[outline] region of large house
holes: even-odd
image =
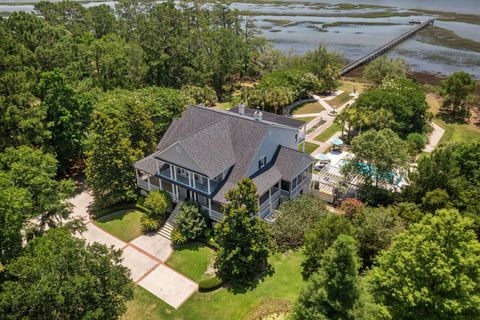
[[[259,201],[259,217],[269,220],[282,199],[290,199],[309,190],[314,158],[297,149],[303,149],[306,129],[306,122],[287,117],[248,108],[242,104],[227,111],[213,109],[200,106],[188,106],[180,118],[174,120],[159,143],[154,153],[135,163],[137,186],[146,191],[159,189],[167,191],[175,202],[187,200],[195,201],[207,211],[212,219],[218,221],[222,219],[221,207],[226,201],[225,196],[228,190],[235,186],[242,178],[249,177],[256,184]]]

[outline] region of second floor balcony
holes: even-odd
[[[170,164],[166,164],[159,169],[158,175],[160,178],[164,178],[170,181],[193,189],[198,190],[206,194],[210,194],[218,187],[219,183],[210,179],[207,177],[179,167]]]

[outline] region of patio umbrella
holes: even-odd
[[[318,160],[322,161],[326,161],[330,160],[328,156],[325,154],[319,154],[315,156],[315,159]]]
[[[336,146],[341,146],[343,145],[343,141],[339,138],[334,138],[330,140],[330,144],[331,143]]]

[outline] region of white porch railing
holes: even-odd
[[[149,189],[148,181],[143,180],[139,179],[138,180],[138,185],[141,189],[142,188],[146,190],[150,190]]]

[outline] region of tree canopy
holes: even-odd
[[[365,295],[358,272],[360,267],[360,263],[358,258],[355,240],[351,237],[346,235],[340,235],[333,243],[331,247],[325,252],[321,261],[319,269],[312,277],[307,287],[302,291],[293,311],[293,319],[302,320],[327,320],[364,319],[366,314],[363,295]]]
[[[478,302],[480,298],[480,245],[472,228],[472,221],[463,217],[455,210],[439,210],[435,216],[428,215],[419,223],[414,225],[407,231],[396,237],[389,250],[381,252],[377,259],[374,267],[369,274],[369,279],[374,294],[378,301],[387,307],[393,319],[474,319],[480,317],[480,306]]]
[[[406,74],[408,70],[408,67],[405,61],[401,59],[395,59],[382,56],[377,58],[368,64],[365,68],[363,72],[365,78],[376,86],[380,85],[385,81],[400,79],[406,79]]]
[[[303,269],[302,273],[304,278],[308,278],[317,271],[321,263],[322,258],[324,254],[331,246],[340,234],[351,235],[355,234],[351,223],[345,218],[339,215],[330,213],[320,218],[318,222],[305,235],[305,245],[304,247],[305,259],[302,265]]]
[[[461,116],[468,116],[469,109],[468,106],[468,100],[472,95],[475,90],[476,84],[473,76],[469,74],[462,71],[452,73],[446,80],[442,81],[441,91],[440,92],[443,98],[444,98],[442,106],[446,109],[452,111],[452,112]]]
[[[477,227],[479,224],[480,200],[478,196],[480,188],[480,143],[475,143],[471,144],[453,144],[440,146],[432,153],[418,160],[418,169],[409,175],[410,184],[405,190],[403,194],[406,199],[422,205],[427,210],[437,209],[444,206],[447,208],[451,206],[457,208],[461,212],[475,219]]]
[[[274,223],[270,224],[269,227],[276,249],[280,251],[286,251],[299,248],[304,244],[304,234],[314,226],[327,212],[325,208],[325,202],[313,193],[309,193],[282,203],[278,209],[281,213],[277,218]]]
[[[121,251],[112,251],[105,246],[97,243],[86,245],[84,240],[74,238],[67,230],[57,228],[49,230],[46,234],[31,241],[23,251],[21,255],[10,263],[6,269],[5,281],[1,284],[0,297],[0,312],[5,319],[20,319],[24,318],[41,319],[118,319],[126,309],[125,302],[133,297],[133,292],[128,269],[121,265]]]
[[[351,147],[354,157],[347,165],[345,169],[350,174],[362,176],[367,184],[371,184],[377,187],[395,183],[398,176],[404,173],[409,160],[409,156],[406,143],[402,140],[391,129],[384,129],[379,131],[374,130],[370,130],[363,133],[354,138],[351,143]]]
[[[218,244],[219,248],[215,261],[215,266],[218,270],[218,274],[223,280],[228,281],[235,286],[247,285],[263,270],[268,266],[268,257],[270,253],[271,242],[266,223],[257,216],[258,208],[257,203],[256,186],[247,178],[238,183],[238,185],[227,192],[226,197],[228,203],[224,206],[223,211],[224,217],[222,221],[215,226],[215,235],[214,240]]]
[[[411,81],[404,79],[384,81],[380,86],[369,89],[361,94],[353,105],[345,109],[340,115],[339,121],[345,122],[359,131],[371,129],[378,129],[390,128],[401,137],[405,138],[408,134],[413,132],[424,133],[426,129],[429,118],[428,109],[425,92],[421,89],[419,85]]]
[[[26,146],[21,146],[17,148],[7,148],[4,153],[0,153],[0,174],[9,181],[10,186],[25,191],[28,196],[31,207],[27,216],[21,218],[25,220],[32,218],[37,218],[39,223],[37,231],[42,232],[48,227],[52,227],[62,224],[62,220],[68,217],[71,211],[71,206],[65,200],[74,194],[74,183],[70,180],[56,180],[58,162],[52,154],[44,153],[40,150],[31,148]]]

